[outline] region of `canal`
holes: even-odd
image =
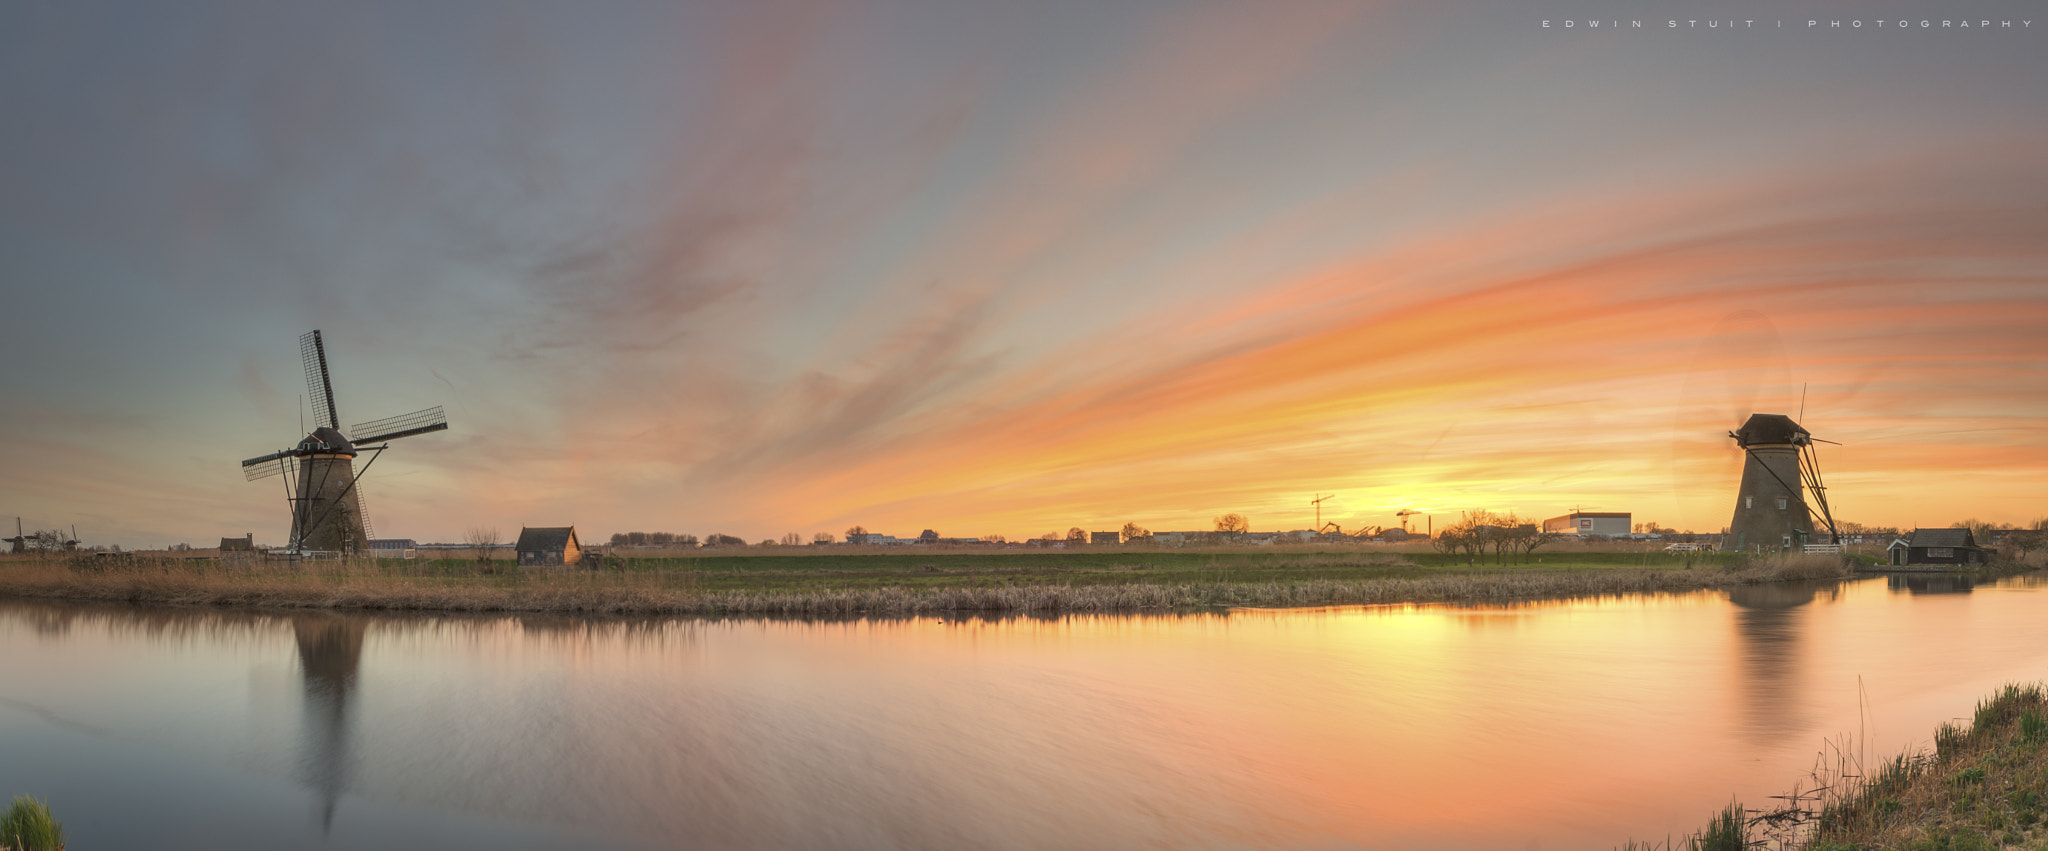
[[[2004,682],[2048,679],[2048,578],[2024,576],[1979,583],[1938,575],[1471,608],[1428,606],[1035,618],[809,621],[400,616],[111,607],[0,600],[0,795],[33,794],[50,803],[74,848],[548,848],[787,847],[908,848],[1350,847],[1396,849],[1601,848],[1688,832],[1733,798],[1760,805],[1804,775],[1826,742],[1876,758],[1919,743]]]

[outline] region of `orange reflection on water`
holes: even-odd
[[[1470,608],[1410,606],[1120,617],[849,621],[596,621],[540,617],[410,618],[154,613],[0,602],[0,639],[36,652],[11,654],[0,673],[35,699],[34,715],[0,713],[0,737],[30,735],[49,717],[115,741],[173,742],[193,759],[220,759],[302,787],[315,816],[275,843],[362,847],[363,826],[427,814],[577,830],[624,847],[1016,847],[1354,846],[1384,848],[1602,847],[1690,831],[1732,796],[1758,804],[1797,781],[1825,739],[1849,733],[1873,759],[1915,742],[2004,681],[2048,676],[2048,626],[2033,579],[1985,584],[1914,579]]]

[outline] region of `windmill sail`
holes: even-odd
[[[316,329],[301,337],[302,358],[317,425],[339,430],[339,422],[335,407],[329,372],[320,331]]]
[[[280,457],[275,455],[259,459],[252,459],[243,463],[243,470],[246,481],[255,481],[276,476],[296,473],[298,468],[297,457]]]
[[[447,419],[442,405],[427,409],[357,425],[350,430],[353,443],[362,444],[374,443],[448,429]]]

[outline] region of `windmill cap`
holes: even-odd
[[[324,426],[316,429],[300,442],[298,450],[308,452],[322,452],[334,454],[344,454],[352,456],[356,454],[350,441],[334,428]]]
[[[1741,446],[1764,445],[1803,444],[1811,435],[1788,416],[1775,414],[1753,414],[1734,435]]]

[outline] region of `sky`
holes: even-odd
[[[299,334],[322,330],[343,425],[443,404],[451,429],[394,442],[361,480],[376,535],[454,542],[471,529],[575,524],[586,540],[634,530],[769,538],[792,532],[1034,536],[1069,529],[1201,530],[1233,511],[1264,532],[1325,522],[1388,527],[1408,508],[1439,525],[1475,508],[1539,519],[1582,508],[1706,532],[1728,524],[1743,458],[1726,434],[1752,412],[1791,414],[1816,435],[1836,517],[1875,526],[2035,521],[2048,507],[2048,18],[2032,3],[1855,0],[1747,2],[1118,2],[361,3],[10,4],[0,14],[0,515],[133,549],[241,535],[282,545],[289,527],[281,481],[244,482],[238,462],[292,445],[305,432]]]

